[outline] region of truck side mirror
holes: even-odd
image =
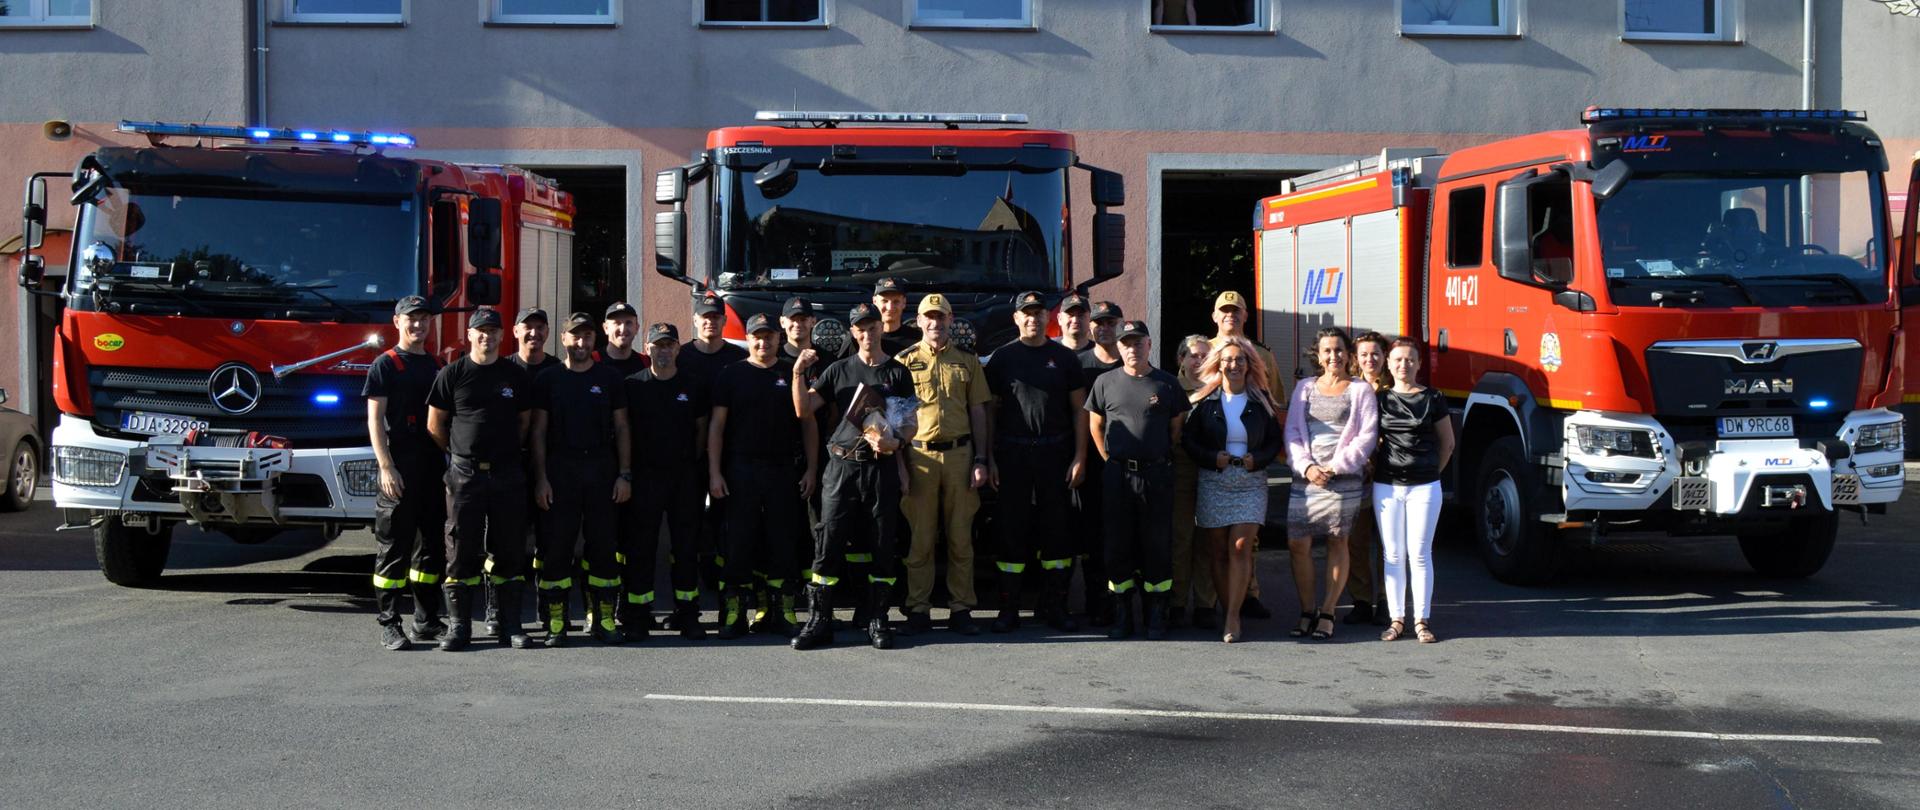
[[[470,201],[468,215],[468,258],[471,266],[479,270],[493,270],[502,268],[502,204],[498,198],[477,198]]]
[[[8,393],[4,388],[0,388],[0,405],[5,405],[9,400]]]
[[[1090,197],[1094,205],[1100,207],[1120,207],[1125,205],[1125,187],[1124,176],[1117,172],[1089,167],[1091,172],[1091,182]]]
[[[683,166],[657,172],[656,178],[655,201],[660,204],[675,204],[685,202],[688,195],[688,172]]]
[[[38,291],[44,279],[45,271],[44,259],[40,256],[28,255],[22,257],[18,281],[20,286],[28,290]]]
[[[499,304],[502,298],[503,286],[501,275],[483,270],[466,276],[465,291],[466,303],[470,306],[494,306]]]
[[[1499,275],[1503,278],[1530,284],[1538,283],[1532,265],[1531,235],[1529,224],[1529,192],[1533,185],[1541,180],[1537,170],[1530,169],[1497,185],[1495,209],[1494,259]]]
[[[1614,195],[1629,178],[1631,174],[1631,167],[1624,160],[1615,160],[1593,174],[1591,181],[1591,189],[1596,199],[1605,200]]]
[[[1093,228],[1094,241],[1093,250],[1093,278],[1096,283],[1119,277],[1124,272],[1125,258],[1126,219],[1124,214],[1102,212],[1094,215]]]
[[[683,282],[686,277],[685,261],[686,213],[677,210],[656,213],[654,227],[654,241],[656,252],[656,271],[662,275]]]
[[[44,176],[35,176],[29,179],[23,210],[24,226],[23,224],[24,247],[29,250],[40,248],[43,244],[47,217],[46,202],[47,188]]]

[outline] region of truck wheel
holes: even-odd
[[[1557,573],[1560,551],[1557,531],[1537,519],[1543,499],[1539,494],[1540,480],[1534,466],[1528,463],[1520,439],[1514,435],[1497,439],[1484,452],[1473,492],[1473,529],[1484,563],[1496,579],[1509,584],[1532,585],[1547,582]]]
[[[157,533],[141,527],[127,527],[118,516],[108,516],[93,528],[96,556],[103,574],[113,584],[130,587],[140,587],[153,584],[164,570],[170,550],[172,525],[164,525]]]
[[[1746,559],[1756,572],[1768,577],[1791,578],[1805,578],[1819,571],[1828,559],[1836,542],[1839,520],[1837,511],[1824,514],[1792,519],[1785,531],[1771,534],[1741,535],[1738,543]]]
[[[11,452],[5,493],[0,493],[0,511],[18,512],[30,508],[38,483],[38,455],[32,443],[22,439]]]

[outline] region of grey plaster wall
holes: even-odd
[[[231,0],[95,0],[97,26],[90,30],[0,29],[0,123],[21,123],[60,119],[95,122],[151,119],[238,121],[245,116],[248,51],[245,4]]]

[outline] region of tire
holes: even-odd
[[[0,493],[0,511],[17,512],[27,510],[31,505],[38,485],[39,465],[39,456],[33,444],[24,439],[16,444],[8,458],[7,475],[4,493]]]
[[[1755,571],[1765,576],[1780,578],[1806,578],[1818,572],[1829,558],[1837,539],[1839,516],[1837,512],[1792,519],[1786,530],[1778,533],[1739,536],[1739,544],[1745,558]]]
[[[1549,582],[1558,571],[1561,549],[1557,530],[1537,519],[1544,498],[1540,495],[1541,478],[1536,467],[1528,462],[1520,438],[1508,435],[1493,442],[1484,452],[1472,492],[1472,532],[1485,565],[1495,578],[1507,584],[1534,585]]]
[[[170,550],[172,525],[165,525],[156,533],[144,528],[127,527],[118,516],[109,515],[93,528],[96,557],[106,579],[115,584],[128,587],[141,587],[153,584],[164,571]]]

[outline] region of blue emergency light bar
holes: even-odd
[[[851,123],[870,124],[936,124],[943,125],[978,124],[1024,125],[1030,122],[1026,114],[988,113],[920,113],[874,112],[763,111],[756,112],[755,121],[778,123],[806,123],[829,124]]]
[[[1589,107],[1582,113],[1581,120],[1584,125],[1605,121],[1636,119],[1697,119],[1721,117],[1784,120],[1832,120],[1865,121],[1867,117],[1864,111],[1842,110],[1743,109],[1609,108]]]
[[[253,127],[155,122],[122,121],[117,129],[122,132],[164,136],[168,135],[206,138],[243,140],[256,142],[281,141],[300,143],[321,143],[389,147],[412,147],[417,143],[411,135],[398,133]]]

